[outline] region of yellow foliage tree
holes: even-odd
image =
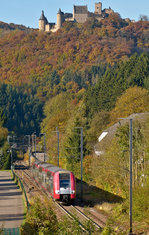
[[[139,113],[149,111],[149,92],[145,89],[140,87],[134,86],[136,87],[131,87],[127,89],[117,101],[114,109],[111,111],[110,116],[111,123],[117,121],[117,118],[124,117],[126,117],[134,113]]]

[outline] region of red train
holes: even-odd
[[[74,200],[76,196],[76,186],[74,174],[71,172],[58,167],[51,164],[45,163],[43,163],[39,161],[35,161],[32,166],[32,171],[33,177],[45,190],[49,192],[51,196],[55,199],[66,202],[70,202]]]

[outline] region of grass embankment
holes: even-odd
[[[129,197],[125,198],[116,195],[98,188],[96,187],[83,182],[83,199],[85,202],[86,206],[93,207],[101,213],[107,217],[107,224],[103,232],[103,234],[128,234],[129,232],[129,223],[130,225],[129,216]],[[144,187],[140,187],[133,189],[133,212],[132,210],[133,216],[133,232],[136,234],[142,233],[142,232],[146,233],[149,229],[149,200],[148,202],[149,187],[145,186]],[[81,188],[80,181],[77,180],[77,197],[80,197],[80,190]]]

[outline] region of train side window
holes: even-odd
[[[42,180],[45,185],[46,182],[46,177],[45,173],[43,174],[42,175]]]
[[[50,192],[53,193],[53,176],[51,176],[49,180],[50,188]]]
[[[42,180],[42,172],[39,172],[39,176]]]
[[[51,172],[49,170],[47,173],[48,178],[49,177],[51,177]]]
[[[42,167],[39,167],[39,172],[42,172]]]
[[[53,193],[53,176],[49,177],[46,177],[46,181],[47,189],[50,193]]]

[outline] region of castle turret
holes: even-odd
[[[99,3],[95,3],[95,14],[100,14],[101,16],[102,12],[102,3],[100,1]]]
[[[41,16],[39,20],[39,30],[41,31],[45,31],[45,26],[48,22],[46,17],[44,16],[44,12],[42,9],[42,13]]]
[[[60,29],[62,26],[63,21],[64,23],[64,14],[61,10],[60,8],[57,14],[57,29]]]

